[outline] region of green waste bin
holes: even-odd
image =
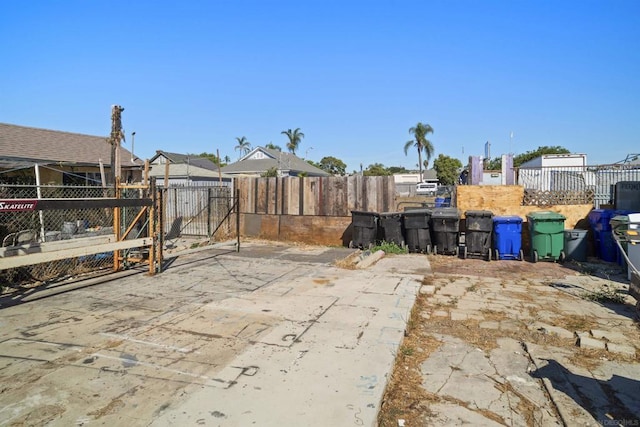
[[[565,258],[564,247],[564,226],[565,216],[555,212],[547,211],[531,212],[527,217],[531,241],[531,259],[534,263],[540,260],[557,261],[563,262]]]

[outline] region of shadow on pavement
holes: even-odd
[[[629,423],[638,422],[640,415],[640,409],[637,405],[637,393],[640,388],[640,381],[619,376],[614,374],[609,380],[604,381],[589,377],[575,374],[554,359],[546,359],[547,365],[532,372],[531,377],[542,379],[547,378],[551,383],[554,389],[565,394],[587,411],[602,425],[638,425]],[[637,407],[628,407],[625,402]]]

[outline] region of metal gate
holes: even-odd
[[[206,237],[210,239],[214,236],[222,238],[227,237],[234,232],[230,219],[230,214],[235,204],[232,189],[227,186],[187,186],[185,187],[172,187],[162,190],[164,199],[164,226],[165,238],[170,239],[182,236]]]

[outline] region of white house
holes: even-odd
[[[550,167],[573,167],[580,166],[584,167],[587,166],[587,158],[586,154],[544,154],[520,165],[521,168]]]
[[[587,158],[586,154],[546,154],[533,159],[520,165],[518,173],[518,184],[523,186],[527,189],[532,189],[544,191],[580,191],[590,188],[594,188],[596,183],[596,177],[594,173],[587,170]]]

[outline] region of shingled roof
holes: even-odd
[[[150,163],[154,163],[157,158],[162,156],[168,159],[171,164],[187,164],[211,171],[217,171],[218,167],[215,163],[210,160],[206,158],[195,155],[174,153],[164,151],[160,150],[156,150],[156,154],[150,159]]]
[[[17,161],[47,163],[59,163],[83,165],[99,165],[101,159],[104,164],[110,164],[111,148],[106,136],[96,136],[67,132],[0,123],[0,158],[4,161]],[[130,167],[142,165],[142,161],[138,159],[131,160],[132,156],[130,152],[121,146],[120,150],[122,167]]]
[[[238,161],[225,166],[221,169],[223,173],[237,175],[259,175],[272,168],[275,168],[289,175],[298,175],[303,172],[309,176],[329,176],[329,173],[310,164],[304,160],[292,154],[262,147],[257,147]]]

